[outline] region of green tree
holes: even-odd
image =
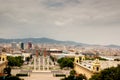
[[[118,67],[113,67],[104,69],[104,70],[97,74],[93,75],[90,79],[91,80],[120,80],[120,65],[116,66]]]
[[[8,66],[18,66],[18,67],[22,66],[23,62],[24,62],[21,56],[15,57],[9,56],[7,57],[8,61]]]
[[[71,70],[70,73],[70,75],[75,75],[76,73],[76,71],[75,70]]]
[[[21,80],[19,77],[15,76],[0,76],[0,80]]]
[[[7,80],[21,80],[19,77],[15,76],[10,76],[5,79]]]
[[[61,58],[62,59],[58,59],[57,63],[58,61],[59,64],[62,70],[64,67],[68,67],[73,68],[73,63],[74,59],[72,58]]]
[[[70,73],[70,75],[69,76],[62,79],[60,80],[84,80],[82,79],[87,80],[86,76],[82,74],[76,74],[76,71],[75,70],[71,70]]]
[[[6,67],[5,69],[4,67],[4,73],[10,75],[11,75],[11,68],[10,67]]]

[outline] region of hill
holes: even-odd
[[[82,43],[80,43],[72,41],[64,41],[56,40],[48,38],[30,38],[16,39],[6,39],[0,38],[0,43],[6,43],[17,42],[17,43],[21,42],[26,43],[30,42],[35,43],[40,43],[45,44],[43,43],[50,44],[58,44],[69,45],[73,45],[77,47],[87,47],[85,46],[89,47],[87,46],[92,47],[96,47],[94,46],[98,47],[102,45],[93,45]],[[116,45],[103,45],[104,47],[111,48],[120,48],[120,46]]]
[[[31,38],[17,39],[2,39],[1,37],[0,42],[1,43],[5,43],[18,42],[16,43],[21,42],[28,43],[29,41],[33,43],[43,43],[56,44],[60,44],[69,45],[73,45],[84,46],[89,44],[79,43],[72,41],[61,41],[48,38]]]

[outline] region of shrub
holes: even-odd
[[[16,76],[28,76],[28,74],[23,74],[20,73],[16,74]]]

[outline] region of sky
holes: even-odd
[[[102,44],[100,45],[109,44],[115,44],[120,45],[120,0],[0,0],[0,38],[12,39],[21,38],[39,38],[44,37],[65,41],[74,41],[83,43],[96,44]]]

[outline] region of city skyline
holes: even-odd
[[[45,37],[57,40],[68,41],[72,41],[85,43],[92,44],[99,44],[103,45],[110,44],[115,44],[120,45],[120,35],[119,37],[120,31],[120,4],[119,6],[120,2],[119,0],[0,0],[0,38],[14,39],[19,38],[38,38]]]

